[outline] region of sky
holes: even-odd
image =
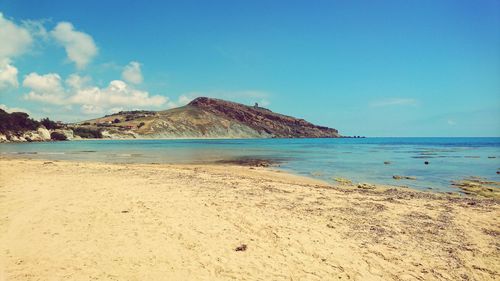
[[[348,1],[323,0],[183,1],[73,0],[0,0],[0,107],[8,111],[25,111],[35,118],[47,117],[68,122],[85,120],[122,110],[143,109],[161,110],[184,105],[197,96],[215,97],[252,105],[256,102],[273,111],[305,119],[316,124],[336,128],[344,135],[383,136],[500,136],[500,1],[492,0]]]

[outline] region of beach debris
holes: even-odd
[[[500,236],[500,231],[489,229],[482,228],[484,229],[482,229],[483,233],[484,233],[491,236],[496,237]]]
[[[51,164],[55,164],[53,162],[49,161],[43,163],[44,165]]]
[[[129,210],[122,210],[121,213],[129,213]]]
[[[408,180],[415,180],[418,178],[411,176],[405,176],[397,175],[393,175],[393,179],[398,180],[403,180],[401,179]]]
[[[234,251],[245,251],[247,250],[247,246],[246,244],[242,244],[234,249],[236,250]]]
[[[386,165],[391,164],[391,162],[389,161],[384,161],[385,166]]]
[[[336,177],[332,179],[334,179],[334,180],[342,185],[348,185],[352,184],[352,181],[348,179],[340,177]]]
[[[376,187],[375,185],[366,183],[359,183],[357,187],[357,188],[364,189],[375,189]]]
[[[456,181],[452,181],[451,185],[460,189],[465,194],[493,198],[500,198],[500,182],[492,181],[479,177],[472,176],[464,179]]]
[[[429,164],[429,161],[425,161],[424,164],[427,165]]]

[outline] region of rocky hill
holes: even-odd
[[[74,129],[100,135],[105,138],[330,138],[341,137],[336,129],[315,125],[304,120],[276,113],[264,108],[256,106],[250,106],[218,99],[200,97],[195,99],[185,106],[163,111],[126,111],[72,125]]]

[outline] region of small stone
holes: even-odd
[[[247,246],[246,244],[242,244],[234,249],[236,250],[234,251],[245,251],[247,250]]]

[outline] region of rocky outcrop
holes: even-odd
[[[247,106],[242,104],[216,99],[204,97],[198,97],[187,105],[192,106],[214,114],[245,125],[260,133],[264,133],[276,138],[334,138],[339,136],[338,130],[322,126],[318,126],[304,120],[272,112],[270,110],[256,106]]]
[[[75,139],[74,132],[72,130],[66,129],[57,129],[53,131],[61,134],[65,136],[67,140],[71,140]]]
[[[0,134],[0,143],[5,142],[41,142],[54,140],[52,138],[53,133],[56,132],[61,134],[65,136],[67,140],[74,139],[73,131],[68,129],[61,129],[49,130],[42,126],[34,130],[30,130],[18,133],[13,132],[9,132],[5,134]]]
[[[50,138],[51,132],[44,127],[42,126],[38,128],[37,131],[38,134],[43,141],[50,140]]]

